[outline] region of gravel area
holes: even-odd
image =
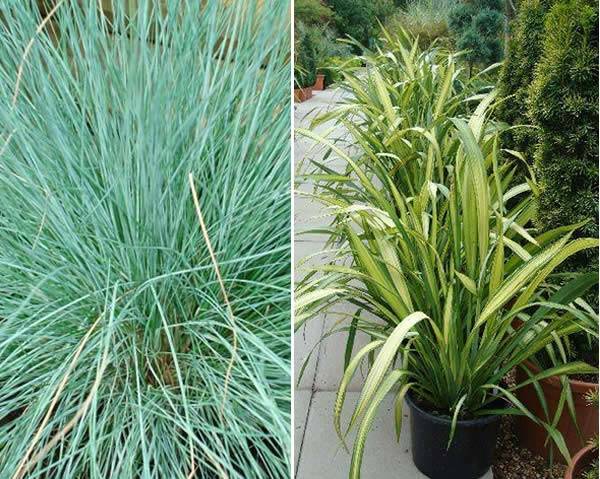
[[[544,459],[539,456],[535,456],[528,450],[519,446],[514,431],[514,417],[508,416],[502,417],[501,428],[496,447],[496,459],[493,468],[494,479],[563,479],[566,466],[559,464],[549,467]]]

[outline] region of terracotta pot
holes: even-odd
[[[598,455],[598,451],[591,446],[587,446],[579,451],[573,458],[565,473],[564,479],[578,479],[585,470],[585,468],[589,466]]]
[[[325,89],[325,75],[321,74],[317,74],[315,83],[313,87],[313,90],[317,90],[321,91]]]
[[[566,405],[565,405],[557,426],[564,438],[570,454],[574,455],[584,447],[587,441],[598,434],[598,407],[589,404],[585,397],[591,389],[598,391],[598,384],[574,380],[569,380],[573,397],[577,423],[581,431],[582,439],[577,434],[576,427],[572,420]],[[554,447],[553,459],[564,464],[565,460],[560,453],[553,445],[551,439],[545,447],[547,434],[544,428],[540,427],[525,416],[518,416],[516,421],[517,435],[522,446],[545,458],[549,457],[551,447]],[[539,381],[545,397],[549,412],[551,419],[558,407],[562,387],[558,377],[554,376]],[[517,390],[517,398],[537,417],[544,418],[543,410],[532,384]],[[517,383],[527,380],[529,376],[519,367],[517,373]],[[525,365],[534,375],[540,371],[530,362],[526,360]]]
[[[294,101],[300,103],[305,101],[311,98],[312,96],[312,87],[306,87],[302,88],[294,89]]]

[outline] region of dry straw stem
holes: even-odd
[[[103,315],[100,315],[94,322],[80,342],[76,350],[69,366],[57,387],[52,400],[42,421],[28,448],[16,470],[13,479],[20,479],[29,470],[30,466],[42,457],[40,454],[36,455],[34,459],[28,463],[29,457],[33,451],[43,431],[51,417],[61,394],[67,383],[70,374],[75,367],[84,348]],[[47,450],[48,443],[44,449]],[[94,387],[91,391],[95,391]]]
[[[64,2],[64,0],[59,0],[56,5],[52,8],[43,20],[41,21],[36,29],[35,33],[28,43],[24,51],[21,62],[18,69],[12,100],[13,108],[16,104],[20,85],[23,73],[24,66],[28,55],[37,37],[43,30],[45,26],[50,20]]]
[[[202,232],[221,290],[232,326],[232,349],[231,358],[226,373],[223,394],[223,401],[221,407],[220,414],[221,420],[223,417],[223,412],[225,405],[227,395],[227,391],[232,369],[234,364],[237,348],[237,335],[234,316],[224,283],[221,274],[219,266],[213,249],[211,243],[201,210],[199,198],[196,190],[192,171],[189,174],[189,182],[193,198],[195,209]]]

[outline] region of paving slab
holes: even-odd
[[[322,334],[323,326],[323,322],[316,319],[308,322],[294,334],[294,387],[300,390],[308,390],[312,392],[314,385],[317,365],[319,357],[319,340]],[[302,376],[300,377],[301,370],[304,366],[304,370]]]
[[[302,451],[295,479],[348,479],[350,456],[341,447],[332,423],[332,413],[336,395],[331,392],[315,392],[304,436]],[[393,420],[393,396],[389,396],[382,403],[366,442],[362,467],[362,477],[366,479],[427,479],[427,477],[418,471],[412,462],[408,422],[408,407],[404,409],[405,421],[399,443],[396,441]],[[344,409],[343,424],[346,424],[352,407],[358,400],[358,393],[352,392],[347,395],[347,403]],[[493,479],[492,471],[488,472],[482,479]],[[349,443],[351,446],[353,437],[351,435]]]
[[[344,372],[344,354],[346,346],[347,336],[347,332],[340,332],[327,337],[322,341],[319,354],[319,359],[313,386],[315,391],[337,391],[338,386]],[[365,370],[359,368],[351,380],[347,387],[348,391],[361,391],[366,375]],[[356,335],[353,347],[353,355],[369,342],[369,337],[359,331]],[[336,317],[329,317],[325,323],[323,333],[328,332],[335,322]],[[353,311],[355,308],[349,305],[345,307],[338,307],[337,309],[345,309]]]
[[[330,221],[330,217],[325,216],[326,212],[322,205],[298,192],[309,192],[313,190],[310,184],[298,184],[294,197],[294,226],[296,234],[294,240],[294,261],[297,266],[299,260],[312,256],[304,265],[309,266],[319,264],[327,260],[327,255],[319,254],[324,248],[327,235],[321,234],[298,234],[300,231],[327,226]],[[294,353],[295,382],[300,390],[308,389],[312,391],[314,387],[316,369],[319,358],[320,349],[319,342],[324,326],[324,318],[315,318],[294,335],[295,355]],[[294,118],[294,127],[308,127],[312,118],[332,107],[343,95],[340,90],[326,90],[322,92],[316,92],[311,100],[295,105]],[[321,160],[326,149],[313,141],[296,134],[294,140],[294,161],[297,174],[306,168],[306,159]],[[295,271],[295,280],[299,280],[305,273],[298,267]],[[339,159],[329,162],[335,168],[340,168],[342,164]],[[299,372],[308,357],[309,358],[302,377],[299,381]],[[323,124],[316,131],[325,132],[332,124]],[[339,128],[333,135],[344,135],[343,131]]]
[[[295,392],[294,397],[294,463],[297,465],[302,445],[302,441],[308,416],[310,401],[313,393],[309,390],[301,390]]]

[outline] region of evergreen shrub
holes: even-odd
[[[598,5],[578,0],[570,0],[553,6],[547,16],[543,50],[530,91],[529,106],[529,115],[539,129],[539,143],[536,150],[535,161],[541,187],[537,215],[537,221],[540,228],[545,230],[581,221],[588,221],[579,231],[580,236],[598,237],[598,31]],[[576,270],[598,271],[598,250],[590,250],[574,257],[569,266]]]

